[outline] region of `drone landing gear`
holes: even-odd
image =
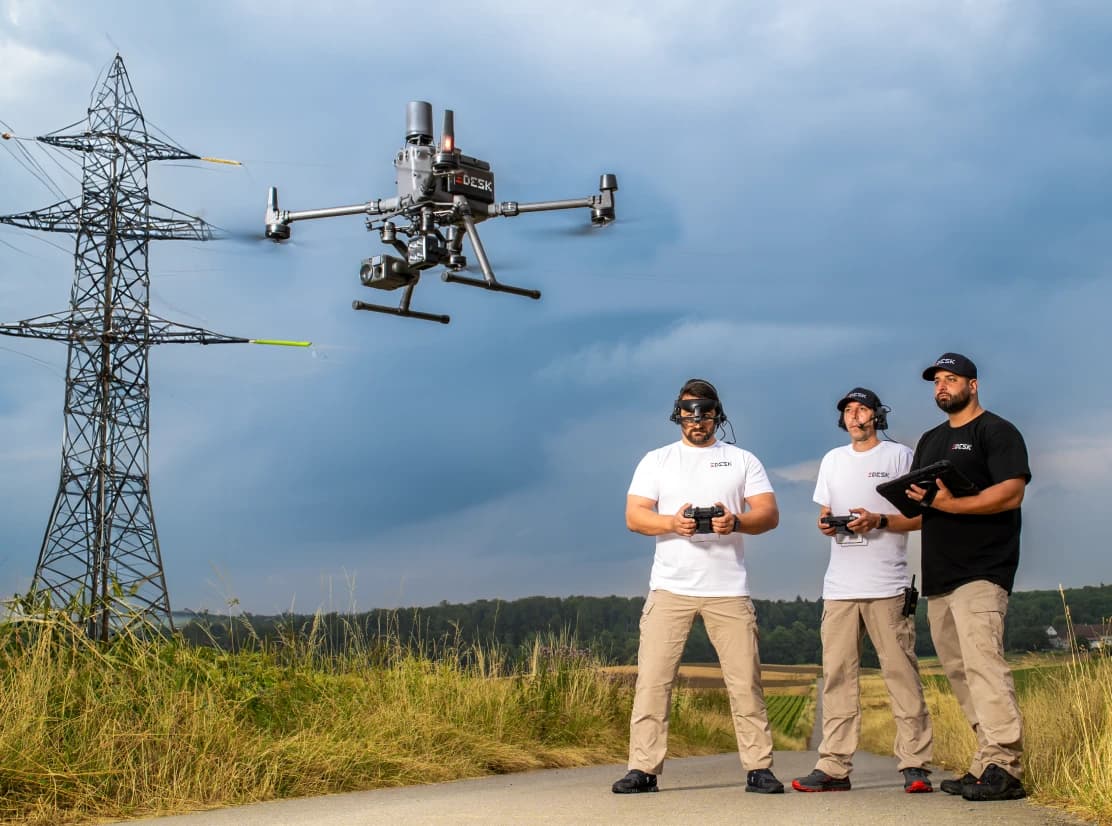
[[[494,280],[490,281],[459,276],[446,271],[442,276],[443,281],[451,283],[457,283],[498,292],[503,292],[533,299],[538,299],[542,296],[540,291],[503,284]]]
[[[409,318],[413,318],[446,324],[450,324],[450,316],[441,314],[432,314],[409,309],[410,300],[417,281],[412,281],[405,289],[400,306],[394,307],[369,303],[357,300],[353,301],[352,306],[353,310],[363,310]]]
[[[542,296],[540,291],[503,284],[497,281],[478,234],[467,200],[458,195],[453,199],[484,276],[481,280],[457,275],[451,272],[443,272],[442,281],[481,288],[491,291],[513,294],[537,300]]]

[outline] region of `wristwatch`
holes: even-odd
[[[739,517],[735,514],[734,521],[732,531],[735,532],[741,532],[741,523]]]
[[[882,514],[879,520],[878,529],[882,530],[887,529],[889,521],[887,515]]]

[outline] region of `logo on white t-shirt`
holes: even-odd
[[[716,462],[711,462],[709,466],[713,468],[720,467],[729,467],[733,464],[729,461],[720,461]]]

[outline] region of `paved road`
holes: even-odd
[[[264,803],[181,816],[132,821],[153,826],[362,826],[369,824],[402,824],[406,826],[437,824],[684,824],[739,824],[758,817],[760,826],[870,824],[1013,826],[1081,823],[1063,814],[1025,802],[971,803],[943,793],[905,795],[893,759],[862,753],[855,762],[852,792],[807,794],[788,791],[785,795],[769,796],[744,793],[744,781],[736,754],[669,760],[657,794],[613,795],[609,785],[626,771],[624,766],[550,770],[438,784]],[[775,771],[782,781],[808,773],[816,760],[815,752],[777,752]]]

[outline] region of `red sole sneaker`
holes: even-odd
[[[811,793],[834,792],[847,792],[851,790],[850,788],[828,788],[822,789],[806,787],[800,784],[797,780],[792,780],[792,786],[793,790],[801,792]]]

